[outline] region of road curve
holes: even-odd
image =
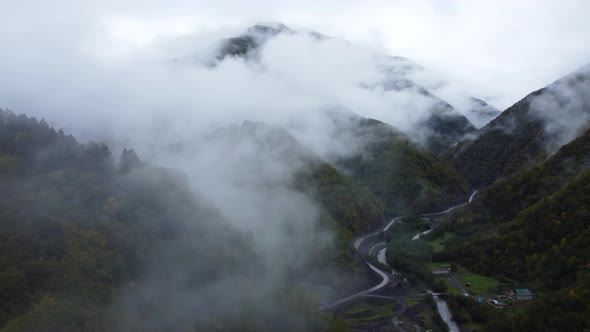
[[[363,236],[355,240],[354,245],[355,250],[359,251],[358,250],[359,248],[367,237],[369,237],[378,234],[378,232],[374,232]]]
[[[401,305],[401,307],[395,315],[392,320],[393,325],[400,331],[403,332],[407,331],[404,328],[399,325],[399,318],[403,312],[407,309],[407,302],[402,299],[397,299],[397,300]]]
[[[383,246],[387,245],[386,244],[384,241],[380,241],[382,242],[379,242],[375,244],[369,249],[368,254],[370,256],[372,255],[374,250],[378,247]]]
[[[351,300],[370,293],[382,288],[389,283],[390,279],[389,274],[376,267],[364,260],[367,265],[377,274],[383,279],[378,285],[328,304],[321,305],[318,309],[320,311],[325,311],[336,307]],[[358,252],[364,241],[369,237],[377,235],[382,231],[385,232],[397,221],[405,216],[399,216],[394,218],[382,229],[378,231],[364,235],[356,239],[353,243],[354,249]],[[455,209],[471,203],[478,191],[474,190],[466,203],[452,207],[444,211],[440,212],[419,215],[423,217],[427,217],[443,215]],[[374,248],[381,243],[379,243],[370,247],[369,254],[371,254]],[[378,254],[385,256],[385,250],[380,250]]]
[[[464,206],[472,202],[473,199],[478,192],[477,190],[474,190],[470,196],[467,202],[456,206],[454,206],[446,210],[439,212],[424,214],[419,215],[422,217],[431,217],[440,216],[448,213],[456,209]]]
[[[369,267],[375,272],[380,275],[383,280],[377,285],[373,287],[368,289],[352,295],[327,305],[323,305],[320,307],[320,311],[323,311],[331,309],[351,300],[361,296],[365,295],[381,288],[388,284],[390,280],[389,275],[371,264],[366,262]]]
[[[397,217],[393,219],[384,227],[382,231],[385,232],[391,227],[394,223],[404,217],[399,216],[401,217]]]
[[[419,233],[413,236],[411,240],[415,240],[419,239],[422,235],[425,235],[429,233],[434,229],[431,228],[427,230]]]
[[[385,247],[377,252],[377,258],[380,263],[384,264],[389,266],[386,260],[386,252],[387,248],[385,245]]]

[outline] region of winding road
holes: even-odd
[[[380,248],[377,252],[377,258],[379,262],[386,264],[386,243],[380,238],[379,233],[388,231],[391,226],[405,216],[398,216],[389,221],[382,229],[362,236],[356,239],[353,243],[355,250],[364,258],[363,252],[371,256],[376,249]],[[318,310],[323,312],[337,307],[354,299],[364,296],[375,297],[375,295],[369,295],[374,292],[386,286],[390,281],[390,274],[376,267],[363,259],[370,269],[382,278],[381,282],[375,286],[331,303],[320,306]],[[474,197],[479,191],[474,190],[466,203],[461,204],[440,212],[430,213],[420,215],[420,217],[434,217],[444,215],[456,209],[464,206],[472,202]],[[398,324],[400,315],[405,311],[406,307],[405,301],[398,297],[390,297],[403,305],[394,317],[392,322],[398,330],[405,331]],[[418,239],[421,236],[433,230],[431,229],[420,233],[413,237],[412,240]],[[450,325],[454,324],[451,319],[452,324],[446,323]],[[456,324],[452,329],[453,331]]]
[[[444,211],[432,213],[425,214],[419,215],[422,217],[432,217],[441,216],[446,214],[456,209],[464,206],[472,202],[472,201],[474,197],[478,192],[477,190],[474,190],[466,203],[461,204],[456,206],[454,206]]]
[[[368,289],[336,301],[328,305],[323,305],[320,307],[320,311],[325,311],[331,309],[349,301],[362,296],[366,295],[383,287],[388,284],[390,280],[388,274],[369,263],[365,261],[372,270],[381,276],[382,280],[379,284],[373,287]]]

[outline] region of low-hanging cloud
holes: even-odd
[[[125,143],[133,143],[131,137],[141,137],[139,145],[155,146],[165,140],[172,142],[186,140],[186,135],[204,128],[249,120],[269,122],[286,126],[297,123],[302,130],[292,128],[295,135],[309,145],[316,145],[320,155],[346,150],[329,140],[332,129],[317,124],[331,124],[324,119],[324,110],[337,108],[383,120],[410,134],[417,123],[427,117],[432,102],[414,91],[382,91],[376,84],[385,78],[378,65],[386,56],[381,49],[360,46],[333,39],[319,40],[307,34],[282,34],[264,44],[257,62],[230,57],[213,67],[203,65],[202,60],[213,56],[222,33],[216,31],[210,34],[200,33],[170,40],[166,39],[138,52],[114,62],[107,58],[88,53],[86,49],[60,49],[46,52],[43,57],[23,57],[12,54],[0,64],[4,74],[0,79],[3,106],[35,115],[47,117],[51,123],[70,131],[85,139],[115,139]],[[158,142],[146,142],[158,132]],[[291,50],[297,50],[300,55],[293,58]],[[192,52],[187,45],[195,45]],[[134,144],[143,153],[143,147]],[[33,47],[30,52],[40,51]],[[310,128],[318,129],[311,133]]]
[[[168,246],[153,257],[154,267],[146,269],[140,293],[124,294],[112,309],[119,314],[120,329],[125,329],[125,320],[137,327],[142,303],[155,297],[167,308],[160,316],[146,320],[144,326],[155,330],[201,324],[203,319],[222,319],[228,303],[247,303],[260,296],[268,304],[259,308],[274,313],[272,306],[280,306],[277,298],[289,278],[287,272],[304,271],[320,249],[332,245],[333,233],[318,224],[318,206],[310,197],[292,189],[292,175],[305,167],[304,158],[293,155],[293,149],[310,149],[303,154],[321,158],[336,158],[360,151],[363,146],[354,146],[334,133],[339,130],[330,117],[330,111],[387,112],[392,119],[406,120],[391,103],[392,97],[382,91],[363,87],[361,83],[377,80],[381,77],[374,65],[378,52],[335,40],[319,41],[308,35],[285,35],[269,41],[262,50],[258,62],[231,56],[212,67],[199,61],[214,54],[218,46],[212,37],[197,34],[174,40],[163,40],[154,47],[114,61],[109,57],[87,53],[87,49],[67,48],[48,51],[43,57],[11,55],[1,62],[0,98],[9,108],[41,117],[85,140],[107,140],[115,151],[127,147],[134,147],[143,159],[152,163],[182,170],[193,188],[215,207],[238,229],[251,235],[260,261],[256,263],[262,276],[257,281],[258,291],[232,289],[239,284],[238,278],[223,279],[195,291],[186,285],[183,276],[194,271],[191,265],[176,267],[171,271],[180,279],[168,279],[158,271],[172,269],[160,263],[170,261],[168,255],[189,255],[193,247]],[[198,45],[190,52],[176,54],[182,42]],[[294,47],[307,54],[294,61],[288,50]],[[191,312],[203,310],[209,301],[211,305],[204,316],[195,317]],[[246,120],[267,123],[259,125],[241,124]],[[290,137],[294,135],[302,144]]]
[[[236,36],[245,29],[231,21],[220,21],[225,27],[211,28],[211,21],[195,33],[192,26],[176,26],[172,20],[161,22],[165,32],[132,19],[136,9],[152,21],[162,11],[179,15],[178,8],[162,2],[150,10],[135,1],[131,5],[110,1],[104,6],[87,3],[71,7],[58,0],[57,10],[39,1],[15,6],[12,15],[0,14],[7,29],[0,31],[2,54],[0,62],[0,106],[47,119],[51,124],[70,132],[83,140],[105,140],[116,150],[133,146],[146,161],[183,170],[193,188],[219,209],[232,224],[242,231],[251,233],[261,256],[267,295],[280,286],[286,268],[304,267],[317,248],[331,244],[332,234],[317,225],[318,208],[312,199],[289,188],[291,175],[305,167],[301,159],[288,159],[292,147],[288,140],[269,141],[276,146],[263,149],[255,135],[273,135],[264,124],[253,133],[241,124],[245,121],[258,121],[284,128],[314,156],[329,160],[345,157],[362,151],[363,145],[341,133],[343,124],[333,119],[333,112],[355,113],[392,124],[421,142],[426,139],[416,126],[426,119],[435,101],[412,89],[386,89],[392,73],[383,70],[390,58],[382,46],[354,44],[334,38],[319,39],[307,33],[281,34],[266,41],[255,60],[229,56],[211,67],[221,39]],[[166,322],[194,319],[187,309],[196,310],[206,302],[190,301],[180,283],[165,284],[153,270],[154,294],[168,293],[165,304],[187,305],[177,315],[171,309]],[[232,289],[236,281],[221,280],[200,294],[204,299]],[[409,77],[429,89],[436,86],[425,70]],[[44,14],[29,20],[21,20],[38,11]],[[451,91],[439,97],[446,99],[457,94]],[[203,10],[198,17],[204,17],[210,12]]]
[[[546,139],[546,148],[549,154],[551,154],[558,150],[563,145],[568,143],[578,136],[590,126],[590,96],[588,92],[590,91],[590,64],[555,82],[542,91],[541,94],[534,96],[530,102],[530,109],[532,114],[542,119],[544,126],[544,130],[543,134]]]

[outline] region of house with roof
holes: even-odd
[[[529,289],[525,288],[521,288],[519,289],[515,289],[511,290],[508,294],[509,297],[517,301],[526,301],[534,299],[534,295]]]

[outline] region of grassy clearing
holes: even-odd
[[[461,266],[457,266],[457,272],[452,273],[469,293],[473,295],[496,293],[497,289],[501,282],[491,277],[488,277],[474,273]],[[458,288],[453,280],[449,280],[450,277],[435,277],[436,280],[443,280],[446,284],[448,288],[448,293],[460,295],[464,293]],[[431,270],[441,269],[449,266],[450,262],[437,262],[435,263],[429,263],[427,267]],[[466,286],[468,282],[471,286]]]
[[[435,280],[443,280],[447,286],[447,293],[455,295],[462,295],[463,293],[456,285],[450,277],[435,277]]]
[[[432,246],[435,253],[440,252],[444,250],[444,242],[449,239],[450,239],[456,236],[455,235],[450,233],[444,233],[443,235],[429,242]]]
[[[495,278],[488,277],[473,273],[467,273],[458,277],[461,282],[470,293],[475,294],[479,294],[494,293],[499,283]],[[466,286],[469,284],[471,286]]]
[[[400,304],[398,303],[393,303],[391,304],[387,304],[379,306],[375,306],[375,310],[377,314],[381,317],[390,317],[394,315],[397,310],[399,310]]]
[[[413,297],[409,297],[405,299],[405,303],[406,302],[408,308],[409,308],[421,302],[421,299]]]
[[[364,303],[360,303],[362,304],[356,304],[352,306],[345,311],[346,314],[350,314],[353,315],[363,313],[368,311],[372,309],[370,306]]]

